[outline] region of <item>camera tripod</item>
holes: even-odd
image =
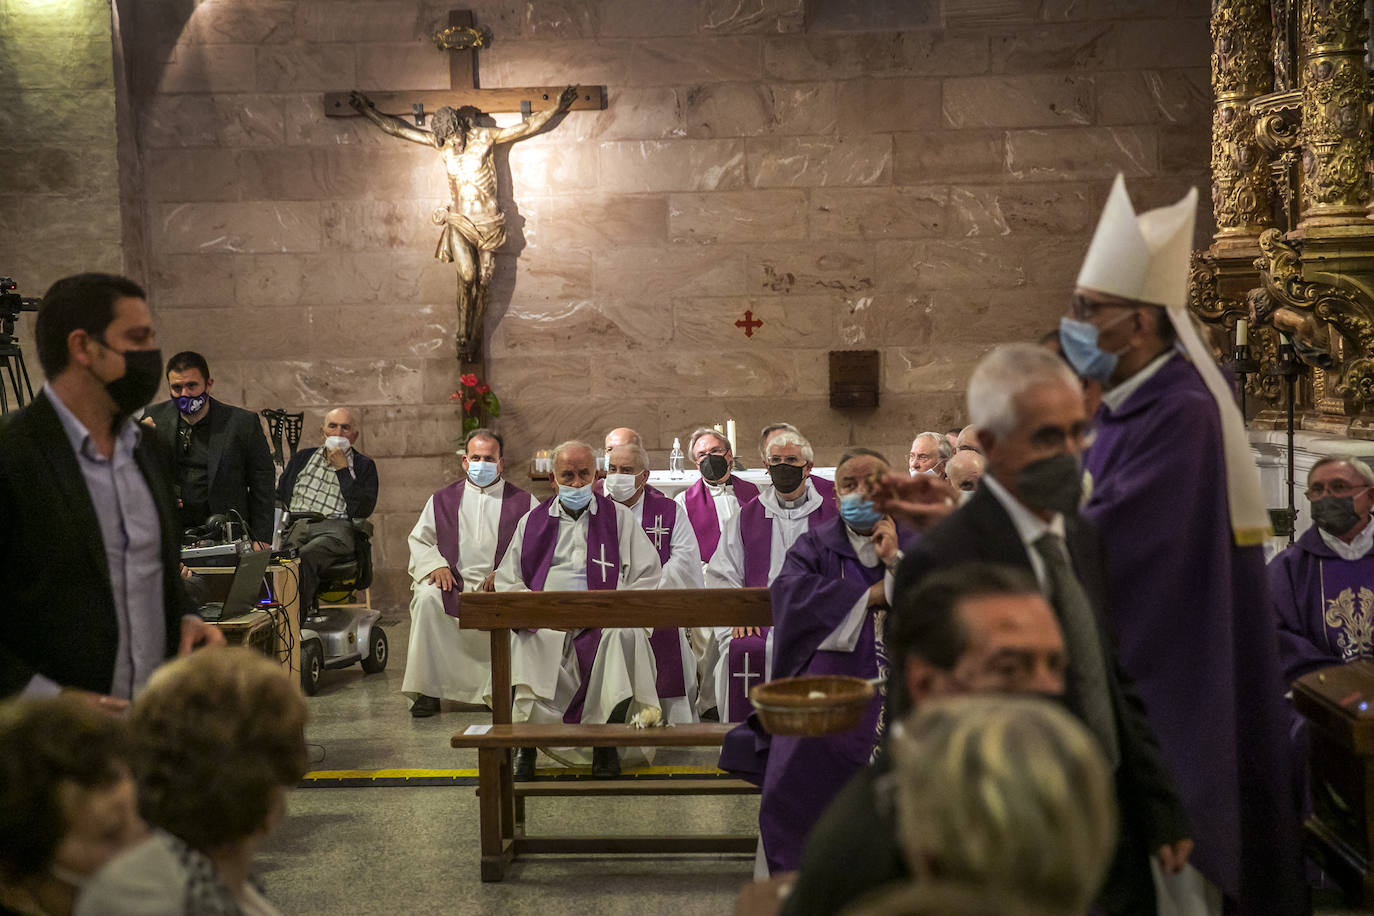
[[[9,395],[6,388],[6,376],[10,389],[14,391],[15,409],[22,408],[26,402],[25,391],[27,391],[27,400],[32,401],[34,396],[30,379],[19,343],[13,335],[8,333],[0,333],[0,367],[3,367],[3,375],[0,375],[0,414],[10,412]]]

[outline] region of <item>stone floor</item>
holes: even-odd
[[[516,863],[505,882],[482,884],[478,876],[477,801],[472,786],[415,787],[388,786],[357,788],[301,788],[289,795],[289,815],[259,856],[259,873],[269,897],[284,914],[554,914],[567,913],[640,914],[671,911],[682,915],[731,913],[738,889],[752,878],[752,860],[738,857],[542,857]],[[472,723],[490,722],[490,713],[448,710],[430,719],[412,719],[401,691],[409,623],[393,612],[384,620],[392,652],[387,671],[366,677],[358,666],[325,673],[319,694],[307,699],[312,719],[307,729],[312,770],[449,769],[476,768],[476,752],[449,749],[448,736]],[[743,833],[757,827],[757,797],[703,797],[694,799],[531,800],[528,811],[530,832],[646,834],[681,825],[681,832]],[[693,750],[658,757],[657,764],[714,763],[713,753]]]

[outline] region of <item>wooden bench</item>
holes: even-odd
[[[625,725],[512,723],[510,630],[541,628],[577,629],[582,628],[765,626],[772,624],[768,589],[751,589],[559,592],[464,593],[460,627],[490,631],[493,702],[492,725],[480,734],[461,732],[451,737],[451,747],[478,750],[481,880],[502,881],[511,862],[520,854],[755,853],[757,835],[621,836],[529,836],[525,831],[525,799],[553,796],[735,795],[756,793],[757,788],[741,780],[724,778],[670,779],[563,780],[516,783],[513,778],[512,750],[525,747],[719,747],[732,726],[727,723],[697,723],[639,730]]]

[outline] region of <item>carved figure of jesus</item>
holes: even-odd
[[[557,114],[567,110],[577,96],[577,88],[570,86],[560,95],[557,106],[537,113],[509,128],[486,128],[475,124],[482,112],[473,106],[439,108],[431,118],[432,129],[414,126],[397,117],[380,113],[362,92],[350,92],[349,105],[388,134],[441,150],[447,172],[451,204],[434,212],[434,223],[443,227],[434,257],[455,264],[458,282],[457,303],[458,317],[457,342],[461,358],[472,362],[480,356],[482,324],[494,268],[494,252],[506,241],[505,218],[498,205],[496,172],[493,157],[494,146],[531,136]]]

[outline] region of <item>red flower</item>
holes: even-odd
[[[483,383],[477,386],[476,390],[478,395],[484,395],[490,393],[491,389],[489,385],[485,383]]]
[[[461,375],[461,382],[463,386],[474,387],[478,384],[478,380],[475,374],[471,373]]]
[[[471,411],[475,404],[475,400],[463,400],[463,408],[465,412]]]
[[[450,395],[450,401],[458,400],[461,396],[461,392],[456,391]]]

